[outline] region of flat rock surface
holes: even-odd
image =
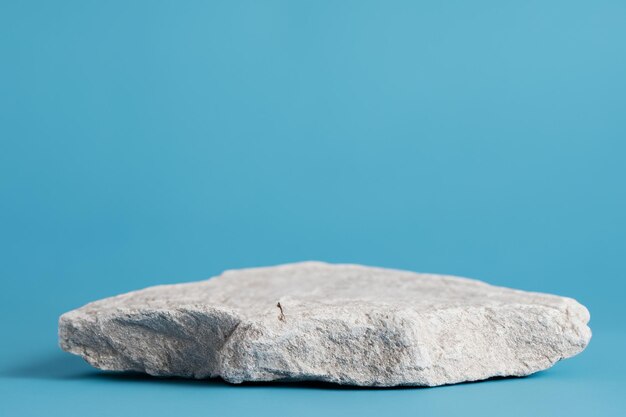
[[[152,375],[197,378],[221,377],[229,382],[285,380],[313,380],[364,386],[424,385],[429,386],[479,380],[497,376],[523,376],[548,368],[558,361],[581,352],[590,340],[589,313],[585,307],[570,298],[493,286],[477,280],[354,265],[304,262],[271,267],[231,270],[209,280],[183,284],[157,286],[97,301],[62,315],[59,321],[60,346],[65,350],[81,356],[99,369],[144,372]]]

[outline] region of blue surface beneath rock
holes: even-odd
[[[382,415],[390,413],[400,416],[432,415],[499,416],[550,416],[559,415],[582,416],[589,415],[620,416],[626,408],[623,376],[626,371],[622,353],[626,340],[623,334],[613,334],[601,332],[584,353],[553,368],[524,378],[509,378],[431,388],[368,389],[313,383],[289,384],[255,384],[231,385],[218,380],[202,380],[160,379],[138,374],[106,373],[92,369],[79,358],[52,351],[44,351],[21,356],[26,363],[12,367],[2,373],[0,381],[3,399],[0,405],[1,415],[76,415],[107,416],[113,415],[192,416],[218,415],[223,416],[253,415],[258,416],[297,415],[301,416]]]

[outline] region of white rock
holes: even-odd
[[[155,375],[199,378],[220,377],[230,382],[284,380],[314,380],[365,386],[423,385],[429,386],[479,380],[497,376],[523,376],[548,368],[558,361],[581,352],[590,341],[589,314],[585,307],[569,298],[492,286],[476,280],[353,265],[336,265],[317,262],[306,262],[270,267],[227,271],[215,278],[201,282],[153,287],[94,302],[62,315],[59,321],[60,346],[66,351],[80,355],[97,368],[108,370],[133,370]]]

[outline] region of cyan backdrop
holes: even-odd
[[[624,262],[626,258],[626,2],[615,0],[579,1],[147,1],[5,1],[0,2],[0,281],[0,415],[144,415],[159,416],[256,415],[260,416],[313,415],[625,415]],[[233,387],[219,382],[190,382],[104,376],[56,347],[57,316],[92,300],[151,285],[203,279],[227,269],[311,259],[357,263],[476,277],[496,284],[572,296],[590,307],[594,337],[586,352],[536,376],[430,389],[364,390],[302,385]]]

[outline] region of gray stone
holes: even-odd
[[[94,302],[62,315],[59,321],[60,346],[65,350],[81,356],[94,366],[106,370],[145,372],[152,375],[197,378],[221,377],[229,382],[287,380],[312,380],[363,386],[425,385],[430,386],[486,379],[495,376],[523,376],[548,368],[558,361],[580,353],[590,341],[589,314],[586,308],[571,298],[504,288],[469,279],[353,265],[339,265],[316,262],[303,262],[272,267],[231,270],[209,280],[192,283],[157,286]]]

